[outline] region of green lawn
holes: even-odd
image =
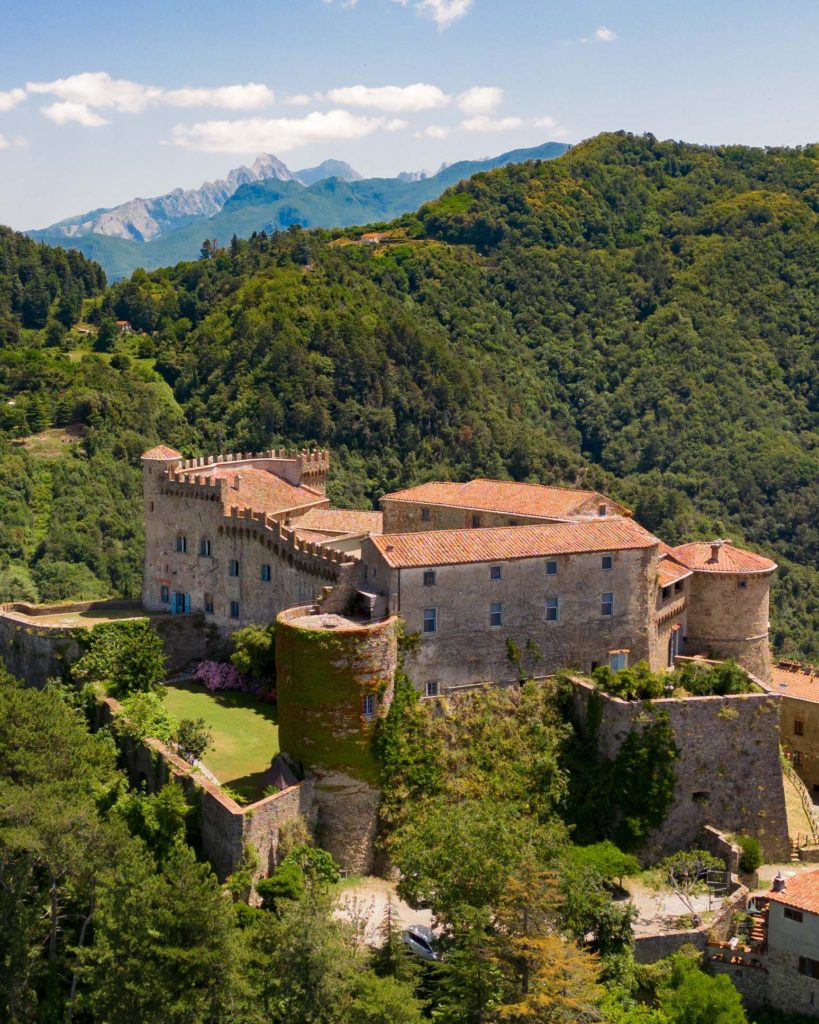
[[[252,695],[235,691],[225,691],[214,694],[209,693],[202,684],[193,682],[176,682],[167,685],[166,708],[178,719],[204,719],[212,733],[213,745],[203,759],[205,764],[221,783],[226,783],[233,789],[252,800],[260,798],[269,783],[267,777],[272,759],[279,750],[277,710],[275,706],[258,701]]]

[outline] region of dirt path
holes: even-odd
[[[432,915],[430,910],[415,910],[397,897],[395,883],[376,877],[364,877],[345,887],[340,891],[335,917],[347,920],[361,927],[364,937],[364,941],[371,945],[377,944],[379,928],[382,923],[390,896],[399,922],[402,928],[417,924],[432,927]]]

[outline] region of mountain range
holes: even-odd
[[[272,232],[298,224],[304,227],[344,227],[394,219],[441,195],[448,187],[478,172],[530,160],[553,159],[570,148],[564,143],[549,142],[534,148],[513,150],[484,160],[462,161],[446,166],[433,175],[404,173],[394,178],[364,178],[344,161],[329,159],[314,167],[293,171],[271,153],[259,156],[250,167],[240,166],[221,179],[191,190],[178,189],[150,199],[136,198],[112,208],[98,209],[63,220],[46,228],[25,232],[34,240],[61,247],[76,249],[99,262],[111,279],[121,278],[139,267],[154,268],[196,258],[205,238],[214,238],[224,245],[235,235],[243,239],[256,231]]]

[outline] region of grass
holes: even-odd
[[[269,782],[268,775],[271,762],[279,750],[277,708],[258,700],[252,695],[231,690],[211,695],[200,683],[182,681],[167,684],[166,707],[177,719],[204,719],[212,735],[213,745],[205,754],[204,763],[220,782],[229,784],[230,788],[251,801],[261,798]]]

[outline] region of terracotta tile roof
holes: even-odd
[[[364,510],[350,510],[326,508],[313,508],[292,523],[299,531],[305,530],[338,535],[365,533],[381,533],[383,525],[383,513]]]
[[[692,575],[692,570],[686,568],[668,556],[661,558],[658,568],[658,585],[663,588],[689,577]]]
[[[819,703],[819,673],[809,667],[804,667],[791,663],[780,663],[771,669],[771,681],[766,687],[770,692],[793,698]]]
[[[390,534],[374,536],[370,539],[391,567],[398,568],[497,561],[589,552],[655,548],[659,541],[628,519],[612,517],[584,522],[422,532],[407,534]]]
[[[182,459],[183,457],[181,453],[165,445],[159,445],[143,453],[141,458],[147,460],[172,459]]]
[[[315,504],[327,504],[329,499],[309,487],[295,486],[267,471],[247,466],[231,466],[227,464],[196,471],[196,475],[225,480],[227,484],[223,492],[223,506],[226,511],[233,507],[250,508],[257,512],[272,514]]]
[[[787,878],[785,889],[781,892],[768,891],[764,898],[808,912],[819,914],[819,869],[796,874]]]
[[[671,549],[672,556],[692,570],[702,572],[747,573],[766,573],[774,571],[777,567],[776,562],[757,554],[734,546],[730,540],[710,542],[693,542]]]
[[[590,511],[596,514],[598,504],[605,503],[613,513],[628,513],[627,509],[598,492],[564,487],[482,479],[476,479],[466,483],[432,482],[385,495],[383,499],[432,505],[439,505],[553,519],[562,519],[576,515],[589,506]]]

